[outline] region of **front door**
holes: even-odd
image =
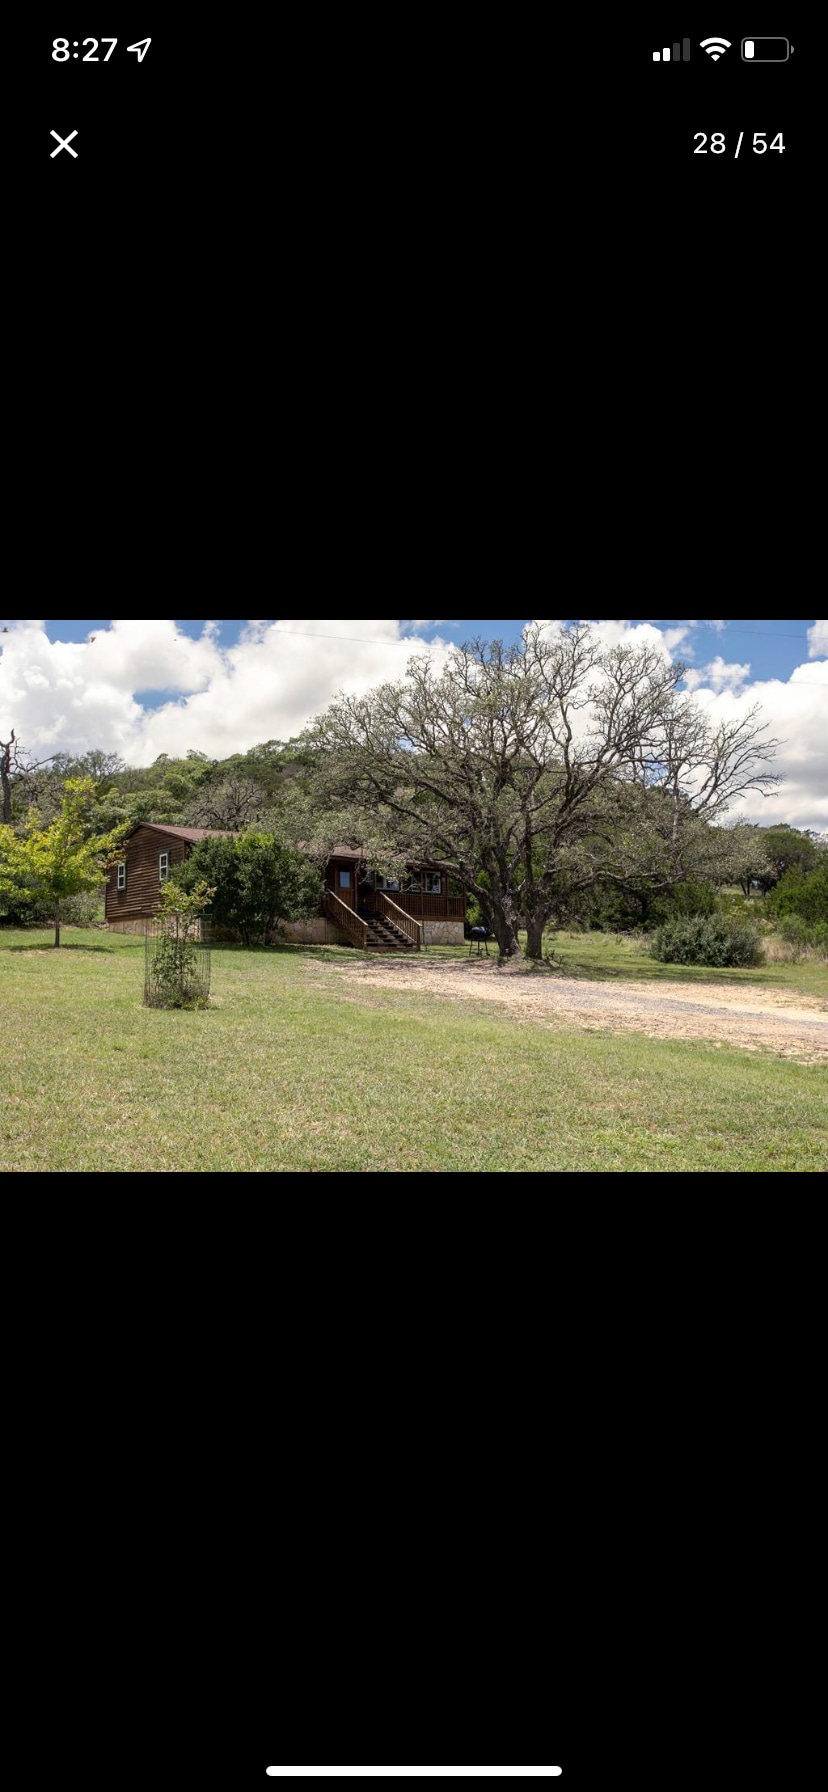
[[[334,893],[343,903],[352,908],[356,908],[355,875],[355,870],[353,866],[347,866],[337,863],[334,868]]]
[[[374,879],[361,875],[358,881],[357,890],[358,909],[361,914],[374,913]]]

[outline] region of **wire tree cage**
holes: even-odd
[[[206,1008],[209,1004],[211,981],[211,955],[206,925],[202,919],[173,910],[147,922],[145,932],[145,980],[144,1005],[153,1008]]]

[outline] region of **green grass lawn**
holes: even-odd
[[[0,1168],[13,1171],[299,1170],[456,1171],[481,1170],[815,1170],[828,1168],[826,1071],[757,1054],[627,1035],[550,1031],[419,994],[367,989],[336,979],[324,952],[213,952],[214,1007],[207,1013],[180,1014],[142,1008],[143,941],[69,929],[61,953],[47,950],[48,934],[0,932],[0,1009],[4,1042],[0,1116]]]

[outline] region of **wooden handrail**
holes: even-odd
[[[326,912],[331,920],[351,937],[354,943],[364,950],[367,946],[368,926],[355,911],[332,892],[327,890],[325,897]]]
[[[438,895],[424,892],[394,891],[392,895],[395,905],[403,909],[405,913],[425,919],[465,919],[466,909],[466,900],[464,896],[458,896],[442,894]]]
[[[418,951],[422,949],[422,925],[408,914],[383,892],[374,891],[374,906],[376,911],[382,914],[404,933]]]

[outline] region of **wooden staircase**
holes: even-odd
[[[367,934],[365,949],[370,951],[385,952],[415,952],[417,948],[412,940],[391,920],[375,914],[366,918]]]
[[[345,936],[349,943],[358,949],[377,952],[417,952],[422,949],[423,931],[419,922],[408,915],[383,893],[376,892],[374,913],[359,915],[332,892],[327,890],[324,900],[324,911]]]

